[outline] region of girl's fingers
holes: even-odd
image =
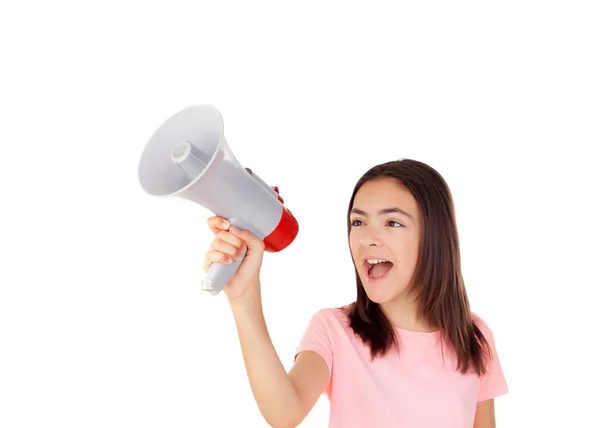
[[[230,264],[233,262],[232,258],[218,250],[207,250],[203,266],[204,273],[208,273],[209,270],[213,263],[219,263]]]
[[[228,231],[231,234],[245,243],[246,246],[250,249],[264,250],[265,244],[264,246],[264,241],[260,239],[253,234],[247,230],[241,230],[235,227],[236,226],[231,226]]]
[[[221,231],[216,234],[214,242],[222,241],[229,244],[237,249],[242,249],[240,250],[245,251],[245,243],[239,238],[234,235],[228,231]],[[216,246],[215,249],[219,249]],[[226,248],[228,247],[223,247]]]
[[[231,243],[221,239],[216,239],[211,243],[210,250],[216,251],[220,252],[232,258],[233,259],[237,259],[239,255],[243,252],[244,248],[243,247],[243,243],[240,242],[242,246],[240,247],[231,244]]]
[[[230,226],[229,222],[224,218],[219,216],[213,216],[208,218],[207,223],[212,232],[216,235],[217,234],[221,231],[228,230]]]

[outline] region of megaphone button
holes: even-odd
[[[276,192],[278,196],[278,200],[283,204],[284,204],[284,201],[280,194],[279,190],[277,186],[272,186],[272,189]]]

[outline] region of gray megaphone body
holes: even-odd
[[[180,197],[201,205],[217,215],[225,218],[237,228],[250,231],[265,243],[265,251],[272,252],[281,251],[293,242],[298,232],[298,223],[292,214],[285,206],[277,188],[269,186],[248,168],[244,168],[237,160],[226,142],[222,117],[218,110],[209,105],[196,105],[183,110],[168,119],[151,137],[142,153],[139,164],[139,179],[144,191],[155,197]],[[202,283],[202,289],[213,295],[218,295],[235,274],[245,255],[230,264],[214,263]]]

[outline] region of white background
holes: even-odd
[[[250,392],[231,313],[223,294],[213,298],[200,290],[203,257],[212,237],[204,221],[211,214],[202,207],[179,199],[155,199],[143,193],[137,178],[138,159],[147,140],[164,120],[191,104],[209,103],[223,114],[226,138],[238,159],[272,185],[278,185],[286,203],[300,223],[300,235],[285,252],[265,255],[262,277],[265,313],[273,342],[286,367],[291,367],[294,350],[313,311],[350,302],[355,296],[355,283],[345,235],[347,204],[356,179],[375,163],[405,157],[425,161],[444,175],[455,197],[465,278],[473,310],[483,316],[493,330],[511,393],[496,402],[498,427],[593,426],[597,421],[599,369],[598,334],[598,196],[597,147],[600,135],[600,16],[593,2],[564,1],[442,2],[235,2],[221,1],[6,2],[0,9],[1,78],[0,85],[1,286],[0,303],[0,427],[196,427],[265,426]],[[323,396],[301,427],[326,427],[329,409]]]

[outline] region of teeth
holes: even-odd
[[[376,264],[384,262],[387,262],[387,260],[379,259],[371,259],[373,260],[368,260],[366,261],[370,264]]]

